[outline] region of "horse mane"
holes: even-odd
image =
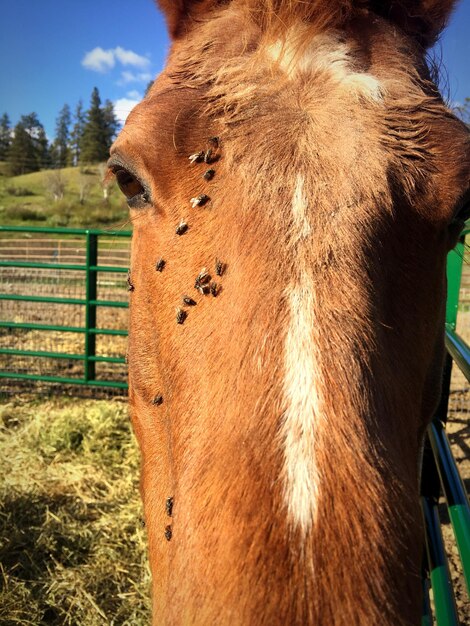
[[[434,44],[440,33],[446,25],[456,0],[231,0],[238,6],[247,10],[255,21],[259,23],[263,30],[268,29],[283,30],[289,23],[300,20],[314,24],[319,30],[341,27],[359,13],[369,12],[384,18],[393,23],[408,35],[414,38],[425,49]],[[205,18],[207,14],[224,6],[230,4],[230,0],[157,0],[160,7],[166,14],[171,36],[176,38],[184,34],[190,28],[190,24]]]

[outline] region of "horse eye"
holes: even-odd
[[[127,171],[123,169],[120,169],[115,172],[116,179],[119,187],[126,197],[129,199],[140,193],[144,192],[143,188],[140,182],[131,174]]]
[[[119,169],[114,171],[115,176],[119,187],[123,194],[125,195],[131,206],[148,202],[148,195],[139,180],[129,172],[123,169]]]

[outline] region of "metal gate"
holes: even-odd
[[[465,248],[464,237],[470,231],[467,227],[462,238],[455,249],[449,253],[447,269],[448,287],[445,336],[447,353],[441,399],[436,415],[428,430],[423,462],[421,493],[421,500],[426,536],[426,551],[423,568],[423,609],[422,626],[433,626],[433,615],[438,626],[456,626],[460,624],[441,529],[439,514],[439,501],[444,495],[460,559],[468,593],[470,593],[470,510],[468,497],[446,434],[446,425],[448,416],[451,379],[453,363],[459,367],[468,382],[470,382],[470,348],[456,332],[456,327]],[[434,611],[430,610],[429,589],[432,588]]]
[[[129,253],[130,231],[108,231],[89,229],[0,227],[0,378],[126,389],[125,346],[128,301],[126,282]],[[120,241],[119,254],[116,253],[116,244]]]

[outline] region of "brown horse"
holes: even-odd
[[[133,225],[129,359],[132,419],[142,452],[142,486],[153,576],[154,623],[160,625],[285,626],[395,626],[420,624],[420,578],[423,532],[418,500],[419,460],[424,431],[436,405],[442,368],[446,254],[458,237],[470,180],[469,134],[443,103],[426,67],[425,50],[435,41],[451,11],[453,0],[161,0],[173,41],[167,66],[143,101],[133,111],[112,150],[109,165],[129,203]]]

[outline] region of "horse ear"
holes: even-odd
[[[171,37],[175,37],[178,30],[178,26],[184,15],[184,0],[156,0],[158,6],[165,15],[169,32]]]
[[[409,35],[416,39],[423,47],[427,48],[434,44],[440,34],[445,27],[457,0],[371,0],[370,5],[373,11],[395,23]]]
[[[215,6],[222,3],[222,0],[157,0],[157,4],[165,15],[167,22],[170,35],[173,38],[177,38],[183,31],[188,22],[202,16]]]

